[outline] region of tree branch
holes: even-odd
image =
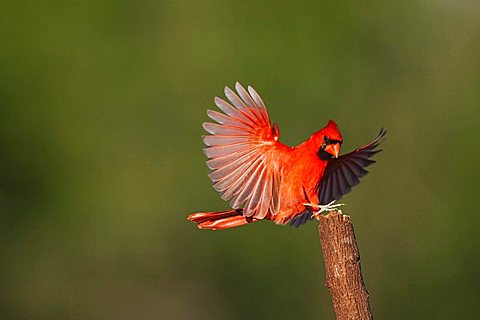
[[[369,304],[369,294],[365,286],[361,271],[360,256],[352,224],[349,215],[344,215],[338,212],[333,212],[324,216],[320,215],[319,235],[325,263],[325,286],[329,289],[336,317],[337,320],[369,319],[373,319]]]

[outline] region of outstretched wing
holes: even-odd
[[[225,94],[230,103],[216,96],[214,102],[223,113],[212,110],[207,111],[208,116],[217,123],[204,122],[203,128],[212,135],[202,137],[206,146],[204,150],[208,158],[207,165],[211,170],[209,176],[213,183],[214,188],[219,192],[224,200],[230,200],[231,207],[237,210],[243,206],[243,215],[259,219],[263,219],[269,213],[275,216],[280,206],[280,200],[278,194],[280,183],[280,171],[282,158],[292,149],[278,142],[279,132],[277,125],[271,126],[266,108],[262,100],[255,90],[249,86],[247,91],[237,82],[235,86],[238,95],[229,88],[225,86]]]
[[[375,140],[370,143],[347,154],[341,156],[337,159],[334,158],[330,159],[326,168],[324,176],[321,180],[319,186],[319,204],[326,204],[334,200],[339,200],[345,194],[350,192],[351,188],[359,183],[361,178],[369,172],[364,168],[376,162],[370,158],[374,155],[382,150],[376,150],[386,133],[386,130],[382,129]]]
[[[334,200],[340,200],[343,195],[350,192],[351,188],[359,183],[361,178],[369,172],[364,168],[376,162],[370,159],[373,155],[381,151],[377,149],[384,137],[387,131],[382,128],[375,140],[366,145],[336,159],[332,157],[328,162],[324,175],[321,180],[318,187],[319,204],[327,204]],[[303,224],[311,218],[311,213],[308,212],[293,219],[290,224],[297,227]]]

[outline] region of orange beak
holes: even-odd
[[[340,144],[338,143],[334,143],[336,144],[328,144],[325,148],[324,150],[333,156],[333,157],[338,158],[340,151]]]

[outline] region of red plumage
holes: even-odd
[[[339,152],[343,139],[335,122],[330,120],[326,126],[313,134],[303,143],[295,147],[289,147],[279,142],[279,130],[277,124],[271,125],[268,113],[262,99],[252,87],[248,87],[248,92],[240,84],[236,83],[237,94],[227,87],[224,92],[230,103],[216,96],[215,103],[223,113],[212,110],[207,111],[208,116],[217,123],[205,122],[202,127],[211,134],[202,137],[206,146],[204,150],[208,158],[207,165],[211,171],[209,175],[214,187],[220,194],[223,199],[229,201],[233,209],[219,212],[206,212],[191,214],[188,219],[197,223],[199,228],[216,230],[234,227],[261,220],[271,220],[278,224],[291,224],[297,227],[312,218],[316,204],[325,204],[338,199],[352,188],[367,171],[363,168],[374,162],[370,157],[381,150],[375,150],[385,133],[383,129],[375,140],[369,144],[350,153],[339,157]]]

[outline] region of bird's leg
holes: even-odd
[[[313,212],[312,217],[317,219],[318,220],[319,220],[319,216],[324,212],[338,211],[342,212],[336,208],[340,207],[346,204],[339,203],[335,204],[336,200],[334,200],[329,203],[324,205],[308,203],[303,204],[312,208],[320,209],[314,213]]]

